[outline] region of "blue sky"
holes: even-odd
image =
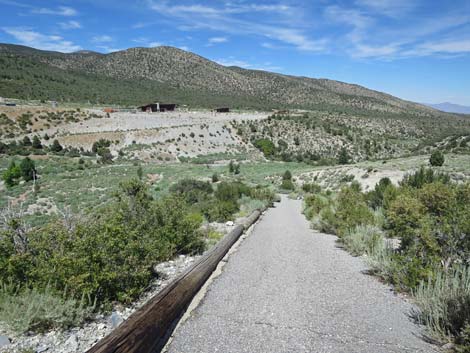
[[[136,46],[151,47],[161,45],[170,45],[194,52],[222,64],[318,78],[328,78],[362,85],[413,101],[434,103],[447,101],[470,106],[470,0],[437,1],[433,0],[355,0],[345,1],[323,0],[289,0],[267,1],[233,0],[139,0],[135,1],[119,0],[0,0],[0,42],[22,44],[42,49],[69,52],[85,49],[107,53]]]

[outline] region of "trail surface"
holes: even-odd
[[[282,202],[274,209],[269,210],[251,234],[230,257],[220,276],[214,280],[201,304],[193,312],[188,320],[179,327],[169,347],[169,353],[211,353],[314,352],[348,353],[359,352],[377,353],[406,352],[437,352],[437,348],[421,340],[421,330],[409,320],[411,306],[374,278],[363,274],[365,267],[361,260],[336,247],[334,236],[313,232],[301,212],[301,202],[283,198]]]

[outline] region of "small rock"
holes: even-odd
[[[226,224],[226,226],[233,226],[234,224],[234,222],[232,221],[227,221]]]
[[[123,318],[122,317],[119,313],[115,312],[113,312],[110,317],[110,322],[111,326],[113,329],[117,327],[123,322]]]
[[[49,348],[48,346],[40,346],[36,349],[36,353],[41,353],[46,351],[50,349]]]
[[[450,350],[454,348],[454,344],[450,342],[446,344],[441,347],[446,350]]]
[[[0,335],[0,348],[6,347],[10,345],[11,343],[10,339],[8,337]]]
[[[68,352],[75,352],[78,350],[79,346],[78,340],[76,335],[74,334],[73,334],[66,340],[65,345],[65,346]]]

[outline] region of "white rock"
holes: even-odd
[[[233,226],[234,224],[234,222],[232,221],[227,221],[226,224],[226,226]]]
[[[1,335],[0,336],[0,348],[3,348],[9,346],[11,343],[10,339],[8,337]]]
[[[65,345],[67,351],[70,352],[75,352],[78,350],[79,346],[78,340],[76,335],[74,334],[72,334],[66,341],[64,345]]]

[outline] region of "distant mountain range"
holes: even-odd
[[[13,98],[69,101],[135,105],[156,101],[166,101],[198,107],[228,106],[234,108],[272,109],[301,108],[340,113],[376,115],[399,114],[430,117],[444,114],[429,107],[401,99],[357,85],[332,80],[290,76],[263,71],[245,69],[238,67],[226,67],[195,54],[172,47],[133,48],[108,54],[84,51],[69,54],[39,50],[23,46],[8,44],[0,44],[0,96]]]
[[[431,104],[425,103],[425,105],[438,110],[445,112],[451,113],[466,114],[470,114],[470,106],[465,106],[446,102],[442,103],[436,104]]]

